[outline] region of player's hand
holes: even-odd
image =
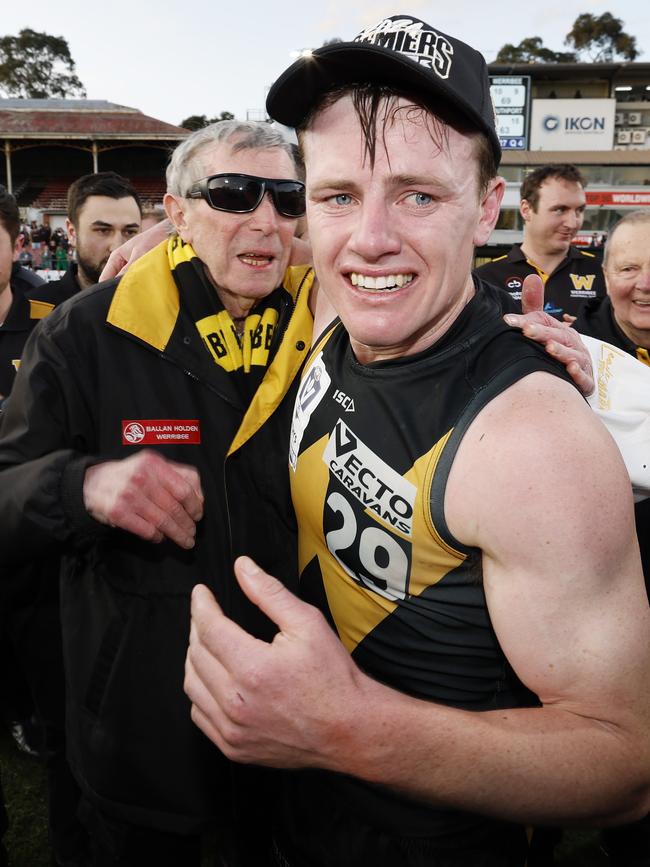
[[[526,336],[545,345],[546,352],[563,364],[576,384],[585,395],[591,394],[595,387],[594,376],[589,353],[580,339],[579,334],[566,323],[562,323],[543,312],[543,303],[544,289],[542,281],[537,275],[529,275],[524,281],[522,289],[522,306],[523,314],[507,314],[504,318],[509,325],[520,328]]]
[[[96,464],[86,470],[83,488],[84,505],[89,514],[98,522],[127,531],[148,541],[157,543],[167,538],[186,549],[193,548],[197,523],[203,517],[203,495],[198,471],[194,467],[165,459],[154,451],[143,450],[124,459]]]
[[[148,252],[168,237],[171,226],[170,220],[163,220],[141,233],[134,236],[113,251],[100,275],[100,281],[111,279],[124,273],[131,264],[143,255]]]
[[[201,585],[194,588],[192,599],[192,626],[186,663],[185,690],[192,702],[192,719],[224,754],[235,761],[282,767],[337,767],[345,734],[355,727],[348,721],[351,713],[362,713],[363,685],[367,682],[319,611],[296,597],[277,580],[264,572],[249,558],[239,557],[235,564],[236,577],[245,594],[277,624],[280,630],[270,644],[254,638],[225,616],[209,590]]]

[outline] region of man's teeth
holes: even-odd
[[[413,280],[414,274],[396,274],[384,275],[376,277],[352,272],[350,275],[350,279],[353,285],[361,288],[377,290],[395,289],[405,286]]]
[[[268,256],[257,256],[253,254],[244,254],[239,257],[241,261],[247,264],[255,266],[261,266],[267,264],[271,261],[272,257]]]

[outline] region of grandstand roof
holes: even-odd
[[[149,141],[161,139],[166,140],[181,140],[189,134],[185,129],[147,116],[137,109],[115,104],[102,100],[70,99],[12,99],[0,99],[0,139],[73,139],[78,138],[104,140],[112,139]]]

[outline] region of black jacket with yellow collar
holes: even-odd
[[[291,585],[297,574],[294,518],[290,503],[286,454],[295,383],[310,344],[312,321],[307,302],[314,275],[308,268],[288,269],[284,286],[290,292],[280,346],[248,406],[229,377],[207,354],[194,323],[180,300],[162,244],[137,262],[122,280],[98,285],[58,307],[29,341],[0,429],[0,567],[22,562],[29,556],[63,556],[61,601],[68,688],[68,740],[73,768],[87,796],[104,810],[127,822],[183,833],[194,832],[206,820],[228,812],[227,763],[190,720],[190,705],[183,692],[183,668],[189,633],[189,597],[193,586],[201,581],[211,587],[227,613],[262,638],[272,635],[271,624],[244,599],[233,578],[232,561],[245,552]],[[155,545],[94,522],[84,510],[81,486],[89,464],[126,457],[142,447],[154,448],[166,458],[198,467],[205,497],[204,518],[198,525],[195,549],[186,551],[168,541]]]

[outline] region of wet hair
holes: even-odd
[[[608,232],[607,240],[604,248],[602,266],[605,271],[609,256],[610,246],[613,238],[619,228],[625,225],[635,225],[640,224],[648,226],[648,239],[650,243],[650,213],[646,211],[636,210],[623,216]]]
[[[141,214],[142,208],[139,196],[136,190],[129,180],[112,171],[107,171],[81,176],[68,188],[67,203],[68,219],[76,227],[81,208],[89,198],[95,196],[102,196],[115,199],[120,199],[130,197],[134,199]]]
[[[12,245],[15,244],[19,234],[21,221],[18,206],[15,197],[4,188],[0,186],[0,223],[8,234]]]
[[[304,167],[298,150],[281,131],[264,122],[246,122],[230,120],[216,122],[196,131],[183,141],[173,152],[166,174],[168,192],[180,196],[185,196],[192,184],[206,175],[201,159],[202,152],[210,146],[219,143],[228,143],[235,153],[246,150],[272,149],[276,148],[284,151],[290,158],[295,168],[297,179],[304,179]]]
[[[520,198],[527,201],[535,213],[538,206],[541,186],[547,179],[557,179],[572,183],[576,183],[586,189],[587,182],[583,174],[573,164],[548,164],[531,171],[524,179],[520,188]]]
[[[450,127],[473,138],[478,171],[478,190],[481,195],[486,191],[491,180],[497,175],[498,167],[489,141],[486,135],[472,127],[444,102],[428,100],[423,94],[401,92],[383,85],[371,84],[357,84],[338,87],[329,91],[314,105],[297,130],[298,139],[302,149],[304,145],[304,133],[309,130],[317,116],[344,97],[350,96],[362,130],[366,157],[371,167],[374,167],[378,140],[385,145],[386,131],[395,121],[399,113],[409,119],[424,114],[428,132],[435,146],[442,151],[448,144],[448,133]],[[408,101],[406,105],[400,104],[400,100]]]

